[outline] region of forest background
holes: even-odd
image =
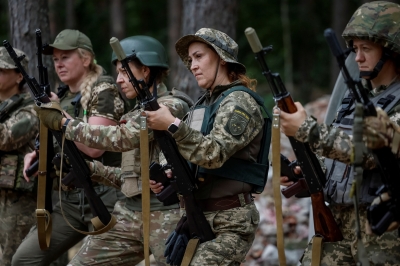
[[[52,43],[56,35],[62,30],[68,28],[80,30],[90,38],[93,44],[97,62],[105,68],[107,72],[116,74],[110,60],[112,51],[108,41],[114,36],[121,39],[134,35],[149,35],[159,40],[167,49],[171,66],[168,87],[176,87],[186,92],[195,99],[202,93],[189,71],[183,66],[174,49],[174,44],[181,36],[194,33],[202,27],[211,27],[225,32],[239,43],[239,61],[245,65],[249,76],[258,80],[257,92],[264,97],[266,105],[272,109],[273,102],[267,81],[263,76],[243,31],[248,27],[254,27],[263,46],[273,45],[273,50],[266,55],[266,61],[271,71],[280,74],[288,90],[295,101],[306,103],[326,94],[330,94],[338,74],[339,70],[323,35],[325,28],[333,28],[344,49],[345,44],[340,36],[344,28],[357,7],[368,1],[362,0],[220,0],[150,0],[144,1],[97,0],[0,0],[0,39],[9,41],[14,47],[22,49],[28,56],[31,62],[28,73],[37,77],[37,69],[35,29],[40,27],[44,43]],[[51,57],[47,56],[43,59],[49,70],[51,88],[55,91],[57,79],[53,69]]]

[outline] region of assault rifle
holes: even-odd
[[[314,153],[312,152],[308,143],[303,143],[296,140],[292,137],[288,137],[297,159],[297,164],[301,167],[302,177],[291,186],[287,188],[293,191],[292,195],[296,194],[299,192],[304,192],[304,187],[307,187],[311,197],[311,201],[313,212],[315,234],[320,235],[328,242],[335,242],[343,239],[341,232],[330,210],[325,203],[323,191],[323,186],[325,183],[325,175],[321,168],[320,164]],[[245,30],[245,34],[251,47],[256,59],[259,63],[262,69],[262,73],[267,79],[275,101],[278,107],[282,110],[288,113],[295,113],[297,109],[290,94],[286,89],[278,73],[272,73],[268,67],[263,56],[272,50],[272,46],[263,47],[254,29],[249,27]]]
[[[377,205],[369,206],[367,210],[367,217],[372,231],[378,235],[382,235],[393,221],[400,221],[400,194],[396,191],[400,186],[400,179],[397,177],[400,170],[397,159],[388,146],[383,148],[371,150],[381,172],[382,180],[384,185],[377,192],[377,196],[384,192],[388,192],[391,198],[390,200]],[[356,102],[362,104],[364,116],[376,116],[377,114],[374,104],[371,101],[362,85],[360,80],[354,80],[351,76],[345,64],[345,60],[348,54],[353,51],[353,46],[344,51],[341,48],[334,32],[332,29],[326,29],[324,33],[333,55],[336,57],[338,64],[340,68],[346,84],[351,91]]]
[[[198,238],[201,243],[211,240],[215,238],[210,226],[205,217],[203,212],[198,205],[194,197],[194,192],[197,187],[189,166],[187,162],[182,156],[179,151],[176,142],[169,133],[165,131],[153,130],[154,137],[157,141],[168,163],[171,167],[172,172],[174,176],[170,182],[174,182],[176,185],[184,200],[187,219],[191,238]],[[118,59],[121,63],[128,76],[130,81],[137,93],[137,98],[139,102],[146,110],[153,111],[160,109],[156,95],[156,86],[154,86],[154,95],[150,92],[149,87],[144,80],[137,80],[133,74],[129,66],[129,61],[117,38],[113,37],[110,41],[111,46]],[[133,50],[133,55],[129,57],[135,57],[135,54]]]
[[[95,218],[100,220],[103,226],[110,225],[115,221],[98,195],[93,188],[90,176],[91,175],[90,170],[80,152],[73,141],[65,140],[64,143],[64,151],[68,158],[71,166],[69,174],[64,178],[62,179],[64,184],[67,185],[73,184],[75,187],[84,189],[85,195],[87,198],[92,213]],[[35,101],[38,106],[51,102],[50,99],[43,89],[43,87],[39,85],[35,78],[28,75],[21,63],[21,62],[25,55],[18,57],[10,43],[4,39],[3,44],[10,56],[21,73],[22,74],[32,93]],[[62,145],[62,131],[50,130],[51,133],[54,137],[61,148]],[[71,182],[69,183],[64,183],[68,176],[69,175],[73,176],[75,178],[70,178]],[[96,228],[97,230],[102,228]],[[50,162],[52,158],[48,161]]]
[[[41,160],[47,160],[44,162],[45,166],[43,169],[46,169],[46,180],[44,188],[38,188],[39,197],[41,197],[40,193],[45,193],[45,209],[52,213],[52,198],[53,184],[53,180],[50,174],[52,172],[53,168],[52,164],[50,163],[54,155],[53,139],[50,130],[42,128],[45,132],[39,132],[39,134],[44,134],[44,138],[39,138],[43,141],[47,141],[47,145],[44,147],[46,154],[41,156],[47,156]],[[49,97],[51,96],[50,85],[49,86],[47,67],[43,66],[42,56],[42,52],[44,48],[42,44],[41,30],[36,28],[36,40],[38,65],[37,66],[39,75],[40,89]],[[38,170],[41,163],[40,154],[39,155],[38,160],[34,163],[33,163],[32,167],[35,167],[35,163],[38,165]],[[40,142],[36,144],[38,144],[38,148],[43,152],[40,148]],[[32,170],[28,168],[27,171]],[[39,181],[40,184],[40,178]]]

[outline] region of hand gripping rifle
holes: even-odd
[[[382,235],[388,228],[391,223],[395,221],[400,221],[400,194],[396,191],[400,186],[400,180],[398,176],[400,172],[399,162],[389,147],[371,150],[381,172],[382,179],[384,186],[377,191],[378,196],[384,192],[388,192],[391,198],[389,201],[382,202],[381,204],[369,206],[367,210],[367,217],[372,231],[378,235]],[[375,107],[368,96],[360,81],[352,78],[345,64],[345,60],[347,56],[354,49],[351,47],[344,52],[341,48],[334,32],[332,29],[326,29],[324,33],[333,55],[336,57],[338,64],[340,68],[346,84],[351,91],[356,102],[362,104],[364,116],[376,116],[377,114]]]
[[[312,152],[308,143],[303,143],[296,140],[292,137],[288,137],[297,159],[297,163],[301,168],[303,177],[291,186],[286,189],[291,191],[285,195],[290,196],[304,191],[304,187],[307,187],[311,197],[311,201],[313,212],[315,234],[323,237],[324,241],[331,242],[339,241],[343,239],[341,232],[330,210],[325,203],[323,191],[323,186],[325,182],[325,175],[321,168],[320,164],[314,153]],[[286,89],[278,73],[272,73],[268,67],[263,56],[272,50],[272,46],[263,48],[257,35],[253,28],[246,28],[245,33],[256,59],[259,63],[262,70],[262,74],[266,77],[274,99],[278,107],[282,110],[288,113],[295,113],[297,109],[290,94]]]
[[[96,231],[88,232],[79,231],[80,233],[87,234],[97,234],[105,232],[112,228],[116,222],[115,218],[111,215],[102,201],[93,188],[90,176],[91,175],[90,170],[80,152],[73,141],[68,140],[64,140],[64,153],[68,156],[71,167],[67,176],[62,179],[62,182],[66,185],[73,185],[78,188],[82,188],[84,191],[94,218],[91,220]],[[43,89],[38,83],[34,77],[29,76],[21,64],[21,61],[25,55],[18,57],[13,48],[7,40],[3,40],[3,44],[16,66],[22,74],[32,93],[35,101],[38,106],[52,102]],[[50,130],[51,133],[56,140],[59,146],[62,147],[63,143],[63,138],[62,131]]]
[[[211,240],[215,238],[214,234],[202,211],[198,205],[194,197],[194,192],[196,188],[196,185],[189,166],[187,162],[182,156],[179,151],[175,141],[169,133],[165,131],[153,130],[154,137],[157,141],[172,170],[174,176],[171,182],[175,182],[178,189],[184,200],[187,220],[189,225],[190,235],[191,238],[198,238],[201,243]],[[150,91],[148,85],[142,80],[137,80],[133,74],[129,66],[129,61],[117,38],[113,37],[110,41],[111,46],[118,59],[121,63],[128,76],[130,81],[137,93],[138,100],[143,107],[147,110],[154,111],[160,109],[156,97]],[[154,86],[154,93],[156,96],[156,86]]]

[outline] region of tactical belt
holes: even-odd
[[[218,198],[213,198],[201,200],[197,200],[196,203],[197,202],[202,211],[207,212],[223,210],[226,210],[238,207],[242,207],[254,201],[253,200],[251,193],[242,193],[236,195]],[[183,198],[180,198],[180,207],[184,209],[184,203]]]

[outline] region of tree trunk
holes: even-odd
[[[288,91],[292,94],[294,90],[293,77],[293,60],[292,56],[291,35],[290,25],[289,12],[289,7],[288,0],[281,0],[281,13],[282,29],[284,52],[284,78],[285,76],[284,82]]]
[[[181,25],[182,25],[181,32],[181,37],[188,34],[195,34],[195,32],[201,28],[206,27],[217,29],[227,34],[235,40],[236,34],[236,27],[238,7],[238,0],[221,0],[217,1],[211,0],[183,0],[183,9]],[[177,73],[173,78],[173,84],[181,90],[185,92],[194,99],[196,99],[202,94],[204,90],[198,87],[197,83],[194,77],[184,65],[179,58]]]
[[[179,57],[178,56],[175,49],[175,44],[177,40],[181,37],[181,29],[182,7],[182,0],[169,0],[168,3],[168,53],[170,70],[169,77],[169,88],[176,87],[180,84],[172,82],[177,82],[172,78],[177,76],[178,70]]]
[[[66,28],[69,29],[75,29],[76,27],[76,20],[75,9],[75,5],[74,0],[66,0]]]
[[[49,11],[47,0],[8,0],[9,11],[10,31],[12,38],[10,42],[14,47],[23,51],[29,59],[29,66],[26,72],[31,76],[38,77],[36,49],[36,29],[41,29],[42,43],[44,44],[50,42],[50,34],[49,19],[48,15]],[[51,56],[43,56],[43,65],[47,67],[49,76],[49,83],[53,92],[55,89],[55,74]]]
[[[111,7],[110,12],[111,10],[110,18],[113,18],[110,20],[111,24],[111,36],[120,39],[124,38],[129,36],[125,36],[126,32],[125,21],[125,14],[124,9],[122,5],[122,1],[120,0],[114,0],[112,1],[111,2]]]
[[[344,40],[341,35],[347,24],[350,19],[351,15],[353,11],[349,9],[349,5],[347,0],[336,0],[332,2],[332,28],[336,34],[338,40],[340,44],[343,49],[345,48],[345,44]],[[330,88],[333,88],[339,73],[339,68],[337,64],[336,57],[335,59],[332,54],[330,58],[331,62],[330,81]]]

